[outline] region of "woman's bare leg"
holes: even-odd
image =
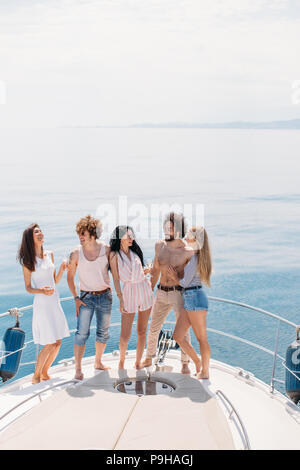
[[[120,357],[119,365],[118,369],[124,369],[125,357],[129,340],[131,335],[132,326],[134,319],[135,313],[124,313],[122,314],[121,325],[121,332],[119,345]]]
[[[200,351],[202,362],[202,367],[201,372],[196,376],[200,379],[208,379],[209,377],[210,348],[208,341],[207,334],[206,322],[207,312],[205,309],[200,311],[188,311],[187,313],[192,326],[193,330],[198,341],[200,346]]]
[[[53,350],[55,344],[48,344],[43,347],[38,356],[38,357],[34,374],[32,379],[32,383],[35,384],[40,382],[41,378],[41,373],[46,361]]]
[[[145,348],[146,340],[146,336],[148,323],[151,310],[151,308],[147,309],[147,310],[138,312],[137,329],[137,344],[136,357],[136,361],[135,365],[136,369],[140,369],[142,368],[141,361]]]
[[[49,380],[52,378],[48,375],[48,371],[51,366],[56,358],[60,348],[61,344],[61,340],[57,340],[53,345],[54,346],[47,359],[44,364],[43,368],[41,372],[41,380]]]
[[[196,373],[199,373],[201,369],[201,360],[192,346],[184,337],[185,337],[187,331],[191,325],[190,318],[189,320],[188,312],[184,309],[182,309],[178,318],[174,331],[173,336],[174,340],[178,343],[182,350],[192,359],[195,364],[196,369]]]

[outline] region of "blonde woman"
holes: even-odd
[[[212,269],[211,257],[207,233],[204,227],[192,227],[187,234],[185,239],[189,245],[195,252],[192,258],[186,265],[184,269],[184,276],[181,280],[178,278],[179,274],[175,269],[170,266],[169,271],[175,279],[179,279],[180,285],[184,288],[183,293],[184,307],[181,311],[176,324],[173,337],[180,346],[183,351],[188,354],[195,364],[196,370],[196,375],[198,379],[209,379],[210,348],[207,337],[206,320],[208,308],[208,300],[202,286],[202,282],[210,287],[210,280]],[[200,346],[201,360],[195,350],[189,342],[184,338],[191,325]]]

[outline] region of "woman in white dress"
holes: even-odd
[[[53,252],[43,250],[44,236],[40,228],[37,224],[32,224],[23,232],[22,242],[19,251],[18,258],[23,268],[25,285],[26,289],[29,293],[34,294],[32,328],[34,343],[44,346],[39,354],[32,382],[34,384],[38,383],[42,380],[49,380],[48,371],[55,359],[59,351],[61,343],[61,339],[70,335],[66,319],[60,303],[58,291],[56,289],[56,285],[60,280],[67,267],[67,263],[63,261],[57,274],[55,269]]]

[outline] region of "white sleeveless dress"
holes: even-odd
[[[43,294],[34,294],[33,309],[32,330],[34,343],[42,345],[51,344],[62,338],[70,336],[68,325],[60,303],[59,295],[54,280],[54,265],[51,258],[50,252],[46,251],[44,259],[36,257],[35,271],[31,273],[31,277],[32,287],[38,289],[47,286],[54,288],[54,293],[50,296]]]

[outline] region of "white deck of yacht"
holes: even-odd
[[[94,371],[92,356],[83,361],[85,377],[84,381],[60,386],[26,402],[0,420],[0,449],[179,449],[244,449],[246,442],[243,425],[250,442],[251,449],[300,449],[300,409],[278,392],[271,394],[268,386],[251,376],[247,378],[237,369],[216,361],[211,362],[211,377],[209,381],[198,381],[193,377],[180,374],[180,353],[174,350],[168,354],[164,364],[172,368],[172,372],[144,370],[136,372],[133,368],[135,354],[133,350],[128,354],[126,371],[117,371],[118,357],[113,354],[105,354],[105,363],[112,368],[108,371]],[[51,386],[73,379],[75,366],[67,362],[50,369],[52,380],[31,386],[31,375],[0,388],[0,417],[19,403]],[[172,393],[161,395],[138,396],[118,392],[113,386],[126,378],[148,378],[155,380],[161,379],[175,388]],[[235,413],[230,417],[231,407],[218,390],[228,398],[240,417],[241,425]]]

